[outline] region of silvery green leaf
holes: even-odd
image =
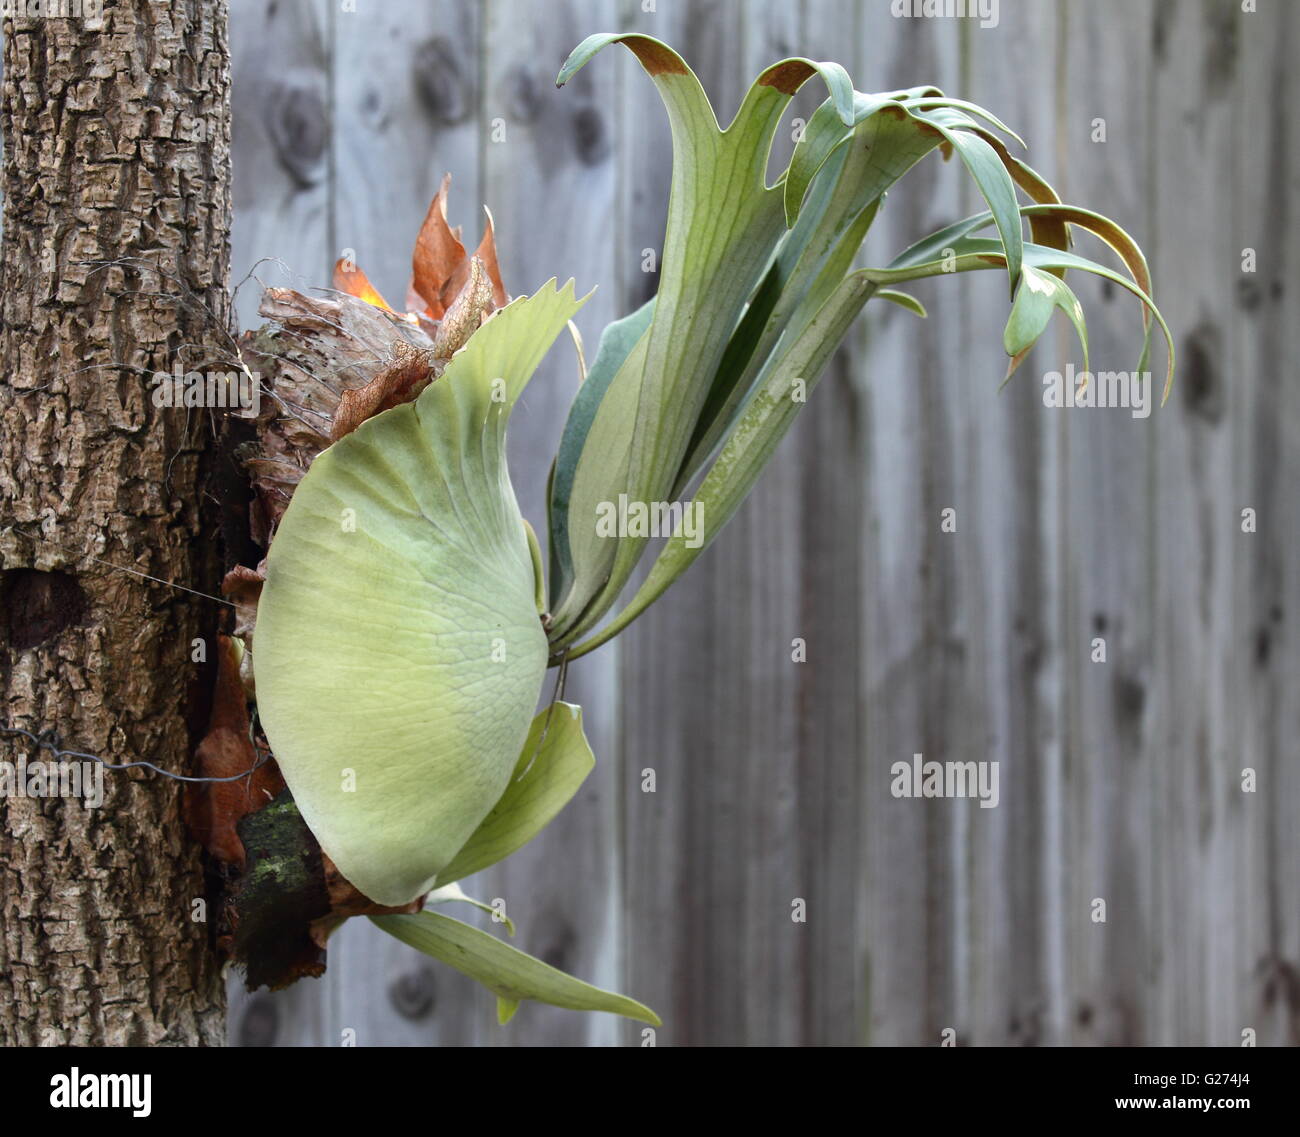
[[[272,542],[258,616],[255,664],[260,716],[278,763],[307,824],[346,878],[368,897],[383,905],[401,906],[426,892],[505,792],[532,720],[549,653],[537,609],[534,560],[506,467],[505,434],[510,410],[546,351],[580,305],[570,284],[558,291],[552,282],[492,315],[417,399],[371,418],[318,456],[297,488]]]
[[[610,639],[632,621],[675,581],[716,537],[741,504],[814,387],[828,357],[875,287],[862,273],[853,273],[843,280],[823,308],[782,355],[778,365],[755,394],[695,492],[691,504],[701,518],[702,531],[690,535],[683,524],[664,545],[643,585],[618,616],[591,638],[573,647],[569,658],[577,658]]]
[[[664,501],[675,483],[727,344],[785,229],[782,189],[764,186],[768,148],[790,96],[810,77],[820,74],[844,123],[852,122],[853,91],[843,67],[801,59],[786,59],[766,69],[751,87],[731,124],[723,131],[698,80],[676,52],[649,36],[602,34],[584,40],[563,67],[558,82],[562,84],[602,48],[618,41],[633,53],[657,87],[669,117],[673,140],[672,189],[659,286],[650,326],[612,380],[588,432],[574,471],[567,521],[573,578],[553,610],[552,644],[562,644],[599,619],[617,597],[644,549],[645,537],[604,538],[594,531],[597,508],[624,492],[637,501]]]
[[[495,864],[534,838],[571,799],[594,766],[594,756],[583,732],[581,707],[557,701],[541,711],[534,719],[504,793],[458,853],[439,873],[438,884],[458,880]]]
[[[426,911],[410,914],[369,917],[381,929],[405,943],[475,979],[498,996],[498,1021],[507,1022],[521,1000],[531,1000],[574,1010],[605,1011],[659,1026],[662,1021],[648,1008],[629,997],[594,987],[518,950],[487,933],[439,913]]]

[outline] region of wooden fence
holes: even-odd
[[[684,581],[616,643],[575,666],[569,693],[584,706],[599,765],[579,797],[531,847],[472,881],[474,895],[505,898],[524,950],[653,1005],[664,1017],[657,1044],[939,1044],[947,1027],[961,1044],[1190,1044],[1300,1044],[1300,558],[1295,491],[1300,482],[1300,321],[1294,317],[1300,249],[1300,10],[1276,0],[1243,14],[1239,0],[1000,0],[996,28],[970,18],[893,18],[890,1],[485,0],[234,0],[236,280],[261,257],[280,257],[296,276],[262,266],[267,283],[327,284],[330,264],[349,248],[381,290],[402,296],[414,234],[444,170],[453,172],[452,219],[477,236],[484,202],[494,211],[507,287],[523,294],[554,275],[599,289],[578,319],[588,342],[654,289],[642,263],[661,241],[671,162],[667,124],[652,87],[626,53],[606,53],[561,92],[552,80],[568,50],[593,30],[643,29],[680,48],[726,120],[760,67],[792,53],[839,60],[867,92],[930,82],[989,107],[1031,141],[1030,158],[1070,200],[1111,214],[1145,246],[1181,359],[1173,398],[1149,417],[1045,408],[1038,378],[1078,355],[1062,328],[1000,395],[1006,280],[982,273],[917,288],[931,318],[872,304],[744,510]],[[491,995],[357,920],[331,945],[328,975],[278,994],[232,992],[231,1042],[338,1045],[350,1029],[359,1045],[640,1045],[640,1025],[529,1004],[499,1028]],[[514,472],[525,514],[541,519],[545,472],[577,381],[572,358],[558,347],[512,422]],[[932,157],[893,192],[866,246],[877,264],[918,236],[977,207],[963,170]],[[1000,762],[1000,805],[894,799],[889,768],[919,752],[932,759]],[[1131,368],[1141,336],[1135,302],[1080,279],[1098,368]],[[244,287],[239,311],[255,320],[255,287]]]

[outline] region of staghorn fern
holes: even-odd
[[[1058,307],[1069,316],[1088,354],[1084,315],[1063,277],[1070,267],[1102,275],[1132,291],[1143,304],[1144,369],[1153,318],[1169,342],[1167,389],[1173,373],[1173,342],[1152,300],[1148,269],[1137,245],[1107,218],[1067,204],[998,135],[1012,133],[986,111],[927,87],[863,96],[839,65],[788,58],[759,75],[730,126],[722,130],[696,77],[676,52],[649,36],[602,34],[583,41],[559,73],[560,86],[610,42],[626,45],[658,87],[673,127],[672,187],[658,296],[605,331],[560,439],[549,491],[549,571],[516,502],[505,463],[505,432],[511,409],[542,358],[582,304],[571,286],[547,285],[496,310],[412,400],[375,414],[318,455],[294,493],[272,543],[258,613],[255,662],[260,717],[301,814],[342,875],[378,905],[465,898],[455,882],[501,859],[535,836],[569,800],[593,764],[578,708],[558,703],[534,716],[546,671],[609,640],[654,601],[716,536],[742,502],[860,309],[875,296],[925,314],[918,301],[889,287],[941,273],[1005,269],[1013,299],[1004,337],[1012,374]],[[383,929],[481,980],[498,994],[503,1022],[524,997],[657,1021],[640,1003],[580,983],[447,916],[426,911],[373,917]],[[881,269],[850,267],[889,187],[934,149],[960,158],[989,207],[917,242]],[[593,520],[601,503],[678,501],[692,485],[704,530],[692,541],[680,530],[665,542],[637,593],[617,607],[649,538],[599,535]],[[775,185],[765,184],[770,143],[790,96],[816,75],[829,89]],[[1071,227],[1089,230],[1118,253],[1132,279],[1069,252]]]

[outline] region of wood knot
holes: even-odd
[[[573,116],[572,122],[575,151],[580,161],[586,166],[595,166],[606,160],[610,153],[610,145],[604,119],[595,107],[589,106],[579,109]]]
[[[1179,355],[1184,362],[1180,383],[1185,408],[1211,424],[1218,424],[1224,413],[1224,391],[1219,369],[1219,360],[1221,353],[1221,338],[1217,325],[1203,321],[1186,339]]]
[[[537,943],[542,947],[536,956],[551,966],[563,971],[571,971],[575,969],[578,941],[576,933],[570,923],[560,914],[552,911],[544,913],[536,923]]]
[[[328,136],[328,116],[323,96],[316,86],[291,78],[272,85],[268,104],[266,126],[277,156],[284,168],[301,188],[309,188],[320,180]]]
[[[420,103],[433,118],[446,125],[454,125],[468,118],[474,103],[473,86],[463,74],[458,54],[446,37],[436,36],[425,41],[416,48],[413,59],[414,83]]]
[[[1263,300],[1263,290],[1257,281],[1252,277],[1244,277],[1238,282],[1237,291],[1238,306],[1243,310],[1249,312],[1255,311]]]
[[[253,997],[247,1004],[239,1022],[237,1032],[238,1041],[237,1045],[245,1047],[263,1047],[273,1045],[279,1032],[279,1011],[275,1002],[265,994]]]
[[[431,966],[420,966],[399,976],[389,986],[388,997],[396,1012],[403,1018],[414,1021],[427,1017],[433,1010],[436,998],[436,977]]]
[[[541,101],[537,80],[527,67],[521,65],[513,68],[506,81],[508,92],[508,108],[512,118],[522,124],[529,124],[536,120],[540,111]]]

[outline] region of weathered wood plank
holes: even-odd
[[[1058,914],[1066,961],[1065,1035],[1059,1042],[1134,1046],[1149,1041],[1154,1016],[1152,974],[1152,864],[1146,834],[1155,759],[1150,747],[1152,652],[1151,456],[1155,454],[1158,408],[1148,405],[1149,418],[1135,418],[1129,408],[1042,408],[1038,420],[1059,442],[1060,635],[1064,658],[1060,694],[1064,731],[1062,873],[1051,882],[1063,901]],[[1152,37],[1150,13],[1130,4],[1106,3],[1089,19],[1063,13],[1057,112],[1064,160],[1059,188],[1067,201],[1096,204],[1147,247],[1154,239],[1145,164],[1149,136],[1149,72],[1121,67],[1106,83],[1098,83],[1095,63],[1147,45]],[[1132,370],[1140,353],[1141,315],[1135,300],[1085,274],[1070,277],[1088,317],[1094,371]],[[1041,401],[1044,369],[1083,368],[1080,348],[1061,326],[1052,360],[1029,374]],[[1115,258],[1102,244],[1076,234],[1078,251],[1110,265]],[[1105,924],[1093,921],[1093,901],[1105,901]],[[1158,403],[1163,371],[1147,394]],[[1091,386],[1100,393],[1106,384],[1099,376]]]
[[[255,270],[266,283],[304,287],[327,283],[332,254],[328,237],[331,184],[331,142],[329,118],[331,6],[327,0],[302,0],[298,3],[266,5],[247,0],[231,3],[233,219],[232,232],[232,286],[239,284],[260,260],[272,258]],[[238,290],[236,313],[242,327],[257,327],[260,287],[254,279]]]
[[[1241,253],[1229,226],[1213,222],[1231,198],[1234,146],[1231,114],[1234,54],[1222,50],[1222,36],[1236,34],[1235,4],[1210,4],[1161,7],[1155,11],[1154,135],[1151,140],[1152,256],[1166,318],[1175,330],[1183,367],[1173,399],[1155,418],[1153,635],[1156,664],[1149,750],[1154,766],[1149,830],[1155,873],[1152,908],[1157,996],[1151,1042],[1231,1043],[1240,1014],[1224,984],[1235,987],[1235,939],[1245,931],[1240,906],[1250,898],[1233,893],[1230,851],[1240,819],[1240,705],[1234,672],[1242,663],[1241,641],[1233,628],[1235,567],[1257,538],[1241,534],[1232,442],[1240,409],[1240,383],[1231,370],[1232,317],[1224,311]]]
[[[867,592],[865,621],[866,761],[865,832],[868,893],[869,1040],[874,1044],[937,1044],[943,1028],[965,1029],[958,1015],[955,909],[959,813],[971,803],[896,799],[890,794],[890,767],[919,753],[938,761],[983,758],[978,738],[966,730],[972,708],[965,702],[970,646],[961,605],[962,576],[976,525],[957,451],[965,375],[960,320],[966,281],[938,280],[911,289],[928,306],[932,321],[919,328],[914,317],[887,304],[868,305],[864,377],[867,405],[867,515],[862,520]],[[864,8],[864,66],[874,91],[931,83],[951,92],[961,89],[960,28],[953,20],[894,20],[885,0],[877,0]],[[877,261],[887,260],[914,240],[962,215],[961,173],[932,157],[910,172],[879,215],[869,244]],[[941,532],[941,510],[957,510],[957,533]]]
[[[778,697],[790,653],[776,651],[761,612],[788,612],[788,593],[777,603],[780,580],[751,557],[764,521],[750,501],[720,540],[659,604],[622,635],[624,714],[626,916],[629,986],[658,1010],[665,1021],[658,1040],[667,1044],[773,1042],[771,1022],[752,1022],[753,988],[771,977],[754,963],[789,922],[791,886],[774,887],[767,841],[773,841],[773,812],[784,808],[773,792],[770,755],[792,751],[792,722],[788,714],[773,735],[773,720],[754,713]],[[638,27],[675,45],[699,76],[722,123],[731,120],[751,79],[742,54],[748,6],[729,0],[706,6],[660,1],[653,13],[638,13]],[[633,201],[628,220],[637,246],[661,250],[671,162],[668,132],[654,87],[639,72],[630,75],[627,88],[628,141],[624,174]],[[630,265],[629,288],[638,300],[648,294],[637,263]],[[754,942],[751,931],[760,920],[770,929],[766,942]],[[642,792],[641,773],[654,771],[656,792]],[[727,973],[745,978],[739,983],[718,982]]]
[[[960,431],[955,441],[970,511],[958,524],[967,523],[958,568],[969,647],[966,732],[976,736],[968,758],[999,763],[999,804],[990,810],[964,805],[958,837],[964,870],[953,875],[957,894],[955,1019],[959,1045],[1034,1045],[1059,1040],[1063,1013],[1059,960],[1060,881],[1052,876],[1062,812],[1060,690],[1070,669],[1061,656],[1058,544],[1061,520],[1058,476],[1060,419],[1042,406],[1040,374],[1069,358],[1050,337],[1032,353],[1008,388],[998,390],[1006,360],[999,333],[1009,314],[1006,274],[990,271],[952,282],[946,291],[960,291],[959,327],[967,346],[956,348],[948,370],[970,364],[952,395],[959,407]],[[963,21],[967,63],[958,95],[986,107],[1030,141],[1028,160],[1052,182],[1058,178],[1053,92],[1057,91],[1058,8],[1050,5],[1006,5],[995,28]],[[963,213],[986,207],[960,168],[949,173],[963,182]]]
[[[445,173],[453,176],[448,208],[450,224],[461,227],[466,248],[475,249],[485,223],[480,172],[480,7],[471,0],[392,0],[335,13],[333,117],[335,200],[331,219],[332,257],[351,254],[394,307],[405,307],[414,239]]]
[[[332,43],[328,0],[272,5],[236,0],[231,5],[229,30],[232,62],[232,158],[234,198],[232,232],[232,288],[253,272],[268,284],[304,288],[327,284],[332,255],[329,234],[331,196],[329,102]],[[241,976],[232,976],[229,985],[229,1036],[233,1044],[338,1044],[328,1010],[338,981],[305,981],[280,994],[246,993]],[[242,328],[257,327],[261,321],[257,311],[261,288],[256,278],[247,280],[236,295],[236,316]],[[275,257],[283,264],[256,262]]]
[[[461,226],[466,247],[475,248],[485,221],[481,200],[479,104],[483,81],[479,71],[480,8],[468,0],[393,0],[334,12],[333,88],[334,190],[331,217],[332,257],[352,257],[393,306],[404,307],[415,237],[445,172],[453,175],[448,211],[451,224]],[[418,953],[363,920],[351,920],[331,940],[327,977],[337,1029],[355,1029],[358,1045],[475,1045],[495,1028],[494,1001],[477,983]],[[483,919],[474,909],[457,905],[448,914],[474,923]]]
[[[530,6],[494,0],[484,5],[484,85],[480,111],[483,192],[496,217],[506,284],[516,295],[532,291],[551,277],[574,278],[579,296],[598,288],[575,319],[591,353],[605,324],[620,315],[614,240],[618,187],[614,144],[618,75],[613,60],[600,60],[557,92],[553,80],[571,49],[590,33],[615,27],[618,15],[614,0],[567,0],[546,5],[544,14]],[[567,971],[603,986],[620,987],[617,879],[618,694],[615,651],[605,649],[571,667],[565,697],[584,706],[584,726],[597,758],[596,770],[564,813],[533,843],[468,885],[490,898],[502,897],[519,928],[518,946]],[[539,534],[545,534],[545,485],[579,375],[571,342],[562,336],[516,407],[511,422],[511,473],[523,511]],[[494,1029],[486,1041],[502,1045],[602,1045],[616,1042],[621,1023],[610,1015],[587,1015],[526,1003],[506,1030]]]
[[[790,750],[765,744],[772,772],[761,784],[781,808],[772,831],[781,855],[769,887],[776,921],[762,904],[750,917],[753,937],[765,935],[784,944],[769,973],[749,985],[752,999],[777,991],[785,1006],[769,1040],[784,1044],[849,1046],[866,1038],[865,884],[862,835],[864,684],[861,668],[866,594],[862,544],[853,538],[867,509],[866,404],[861,379],[865,350],[861,325],[852,329],[756,491],[747,554],[781,583],[782,594],[756,614],[765,652],[779,663],[773,701],[757,703],[776,727],[786,715],[793,721]],[[751,17],[749,75],[792,53],[841,62],[860,85],[865,84],[860,15],[855,6],[824,0],[807,0],[799,5],[769,7],[763,22]],[[795,98],[785,121],[807,120],[826,96],[824,84],[813,78]],[[793,148],[792,133],[782,126],[774,149],[775,169],[783,168]],[[790,903],[796,896],[807,902],[807,923],[790,920]],[[806,662],[793,662],[795,638],[804,642]],[[734,776],[749,776],[743,755]],[[755,736],[769,737],[760,720]]]
[[[1221,977],[1225,998],[1223,1019],[1215,1025],[1215,1043],[1239,1044],[1243,1030],[1254,1029],[1259,1045],[1300,1045],[1300,890],[1294,877],[1300,868],[1300,764],[1294,759],[1300,730],[1300,705],[1294,697],[1295,678],[1300,672],[1300,639],[1293,630],[1300,599],[1300,527],[1290,493],[1300,482],[1300,391],[1296,371],[1300,342],[1290,296],[1300,264],[1300,230],[1295,211],[1295,188],[1300,182],[1300,120],[1277,109],[1297,106],[1300,90],[1293,59],[1300,46],[1300,24],[1294,4],[1234,15],[1236,55],[1231,114],[1234,153],[1230,205],[1219,204],[1217,218],[1228,227],[1230,263],[1221,270],[1220,304],[1232,323],[1228,374],[1235,393],[1232,431],[1234,506],[1258,511],[1258,532],[1249,538],[1235,526],[1232,633],[1235,641],[1233,679],[1239,726],[1225,761],[1224,813],[1233,830],[1233,846],[1223,885],[1237,897],[1237,922],[1220,925],[1219,935],[1228,942],[1230,969]],[[1239,781],[1247,768],[1257,772],[1257,792],[1242,794]],[[1246,273],[1241,259],[1245,249],[1255,249],[1255,271]]]

